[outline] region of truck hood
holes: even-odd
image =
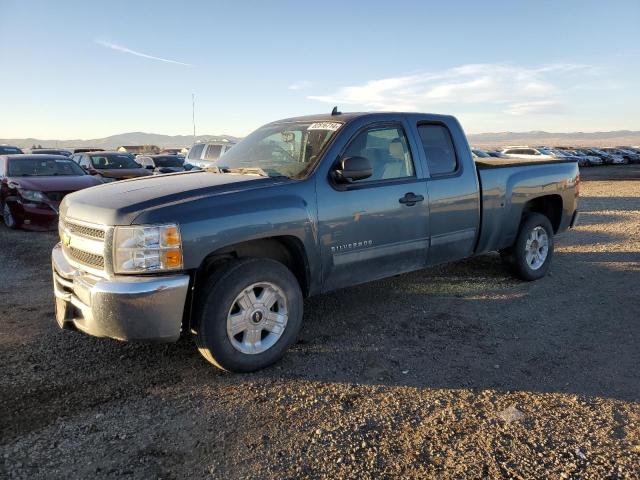
[[[45,192],[71,191],[75,191],[94,186],[103,184],[103,182],[97,178],[89,175],[65,176],[59,176],[10,177],[9,181],[18,188],[28,190],[33,190]]]
[[[60,209],[61,216],[93,223],[108,225],[127,225],[132,223],[136,217],[145,211],[215,195],[224,195],[291,181],[285,178],[270,178],[248,175],[215,173],[204,171],[197,172],[185,172],[134,179],[105,184],[87,191],[81,191],[65,196]]]

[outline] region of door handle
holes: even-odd
[[[424,196],[420,195],[416,195],[412,192],[410,192],[405,194],[405,196],[400,198],[399,202],[408,206],[412,206],[419,202],[421,202],[424,200]]]

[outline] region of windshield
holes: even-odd
[[[161,157],[152,157],[156,167],[182,167],[184,162],[183,159],[176,156],[165,156]]]
[[[553,152],[547,149],[539,148],[538,151],[543,154],[548,155],[552,155],[550,156],[556,155]]]
[[[142,166],[135,161],[129,154],[114,154],[110,155],[91,155],[91,161],[94,167],[98,169],[125,169],[142,168]]]
[[[22,154],[23,152],[19,148],[15,147],[4,146],[0,146],[0,154]]]
[[[290,178],[300,178],[306,175],[317,162],[324,148],[333,137],[335,133],[343,124],[338,122],[305,122],[301,123],[293,123],[273,124],[262,127],[251,134],[223,155],[216,163],[222,172],[253,173],[266,176],[286,176]]]
[[[14,177],[37,176],[69,176],[86,175],[81,167],[71,160],[49,159],[14,159],[9,161],[8,170],[8,176]]]

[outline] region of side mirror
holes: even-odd
[[[332,171],[334,180],[339,183],[350,183],[368,178],[373,174],[371,163],[368,158],[357,156],[345,157],[339,160],[337,167]]]
[[[193,165],[189,164],[190,163],[185,163],[183,166],[183,167],[185,171],[189,171],[193,169],[194,168]]]
[[[154,170],[154,166],[150,164],[149,164],[144,167],[149,170]]]

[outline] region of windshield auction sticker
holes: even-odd
[[[335,122],[317,122],[310,125],[307,130],[324,130],[335,131],[341,127],[343,123]]]

